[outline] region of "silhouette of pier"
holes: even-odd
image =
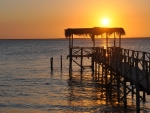
[[[106,94],[111,94],[113,88],[111,87],[116,87],[118,104],[121,101],[125,102],[124,103],[124,112],[127,112],[127,94],[132,93],[132,99],[135,94],[136,98],[136,113],[140,113],[140,100],[142,99],[144,103],[146,100],[146,94],[149,95],[150,93],[150,53],[121,48],[121,35],[125,35],[125,32],[123,28],[102,28],[97,27],[93,28],[88,28],[70,29],[66,29],[65,32],[66,37],[68,37],[69,41],[69,56],[68,54],[69,62],[69,70],[70,74],[73,70],[72,63],[73,62],[79,66],[81,70],[81,73],[83,73],[84,69],[87,67],[91,68],[92,73],[98,73],[100,77],[101,84],[106,87]],[[93,42],[93,47],[74,47],[73,44],[73,34],[76,35],[85,35],[85,34],[90,36]],[[95,47],[95,35],[100,35],[105,33],[106,35],[106,48],[102,47]],[[112,34],[114,34],[114,46],[112,47],[108,47],[108,36]],[[91,65],[87,66],[83,64],[83,59],[85,58],[91,58]],[[117,48],[116,43],[116,36],[119,36],[119,45]],[[81,62],[77,62],[75,58],[79,58]],[[126,84],[129,82],[130,86]],[[122,94],[122,90],[123,88],[123,92]],[[140,95],[141,93],[142,91],[142,95]]]

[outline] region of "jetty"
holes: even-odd
[[[130,92],[132,94],[132,98],[135,94],[136,98],[136,113],[140,113],[140,100],[146,101],[146,95],[150,95],[150,53],[139,51],[127,49],[121,47],[121,36],[125,34],[125,30],[122,28],[107,28],[95,27],[93,28],[71,28],[65,29],[65,35],[66,37],[69,41],[69,55],[67,56],[69,59],[69,70],[70,74],[73,70],[73,64],[72,66],[73,61],[76,64],[80,67],[80,72],[83,73],[83,72],[86,68],[87,67],[91,68],[92,73],[99,73],[102,83],[106,88],[106,94],[111,93],[112,87],[116,87],[117,91],[117,100],[119,104],[122,100],[124,104],[124,113],[128,112],[126,108],[127,108],[127,96]],[[90,36],[92,40],[93,44],[93,47],[75,47],[74,44],[74,35]],[[106,47],[95,47],[95,37],[99,35],[106,35]],[[113,46],[111,47],[108,46],[108,42],[109,38],[110,35],[114,35]],[[91,65],[86,66],[83,62],[84,57],[85,58],[91,58]],[[119,42],[116,46],[116,41],[118,37]],[[80,59],[80,63],[76,61],[76,58]],[[130,82],[130,86],[126,84]],[[123,88],[123,94],[121,93]]]

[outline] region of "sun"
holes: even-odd
[[[109,19],[108,18],[104,18],[101,20],[101,24],[106,27],[108,27],[109,23]]]

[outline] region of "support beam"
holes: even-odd
[[[100,64],[98,62],[98,81],[100,78]]]
[[[114,34],[114,47],[116,47],[116,40],[115,31]]]
[[[53,71],[53,58],[52,56],[50,60],[51,64],[51,71]]]
[[[102,86],[104,82],[104,65],[102,63]]]
[[[106,33],[106,50],[108,47],[108,33]]]
[[[73,33],[72,36],[72,45],[71,45],[73,48]]]
[[[124,88],[124,113],[127,113],[127,100],[126,95],[127,97],[126,90],[127,87],[126,84],[127,79],[125,74],[124,77],[124,84],[123,82]],[[127,63],[125,53],[124,54],[124,62]],[[124,69],[125,67],[125,72],[127,72],[127,69],[125,65]]]
[[[118,103],[120,103],[120,75],[117,71],[116,76],[117,74],[117,93]]]
[[[146,102],[145,91],[143,91],[143,102]]]
[[[77,65],[84,69],[83,65],[82,67],[81,66],[81,65],[73,59],[72,60],[73,62],[77,64]]]
[[[119,34],[119,47],[121,47],[121,34]]]
[[[93,42],[93,47],[95,47],[95,36],[96,35],[92,34],[90,36]]]
[[[70,57],[69,61],[70,59],[69,64],[69,72],[73,71],[72,70],[72,47],[69,47],[69,53]]]
[[[135,71],[136,75],[136,113],[140,113],[140,100],[139,96],[140,98],[139,91],[139,78],[138,65],[138,59],[136,59],[135,60],[135,65],[136,71],[135,69],[136,73]],[[137,58],[138,58],[138,54],[137,53]]]
[[[126,83],[127,79],[128,78],[124,77],[124,113],[127,113],[127,100],[126,95],[127,97],[126,90]]]
[[[132,99],[134,96],[134,90],[133,83],[132,83],[131,87],[132,89],[132,93],[131,91],[132,95]]]
[[[62,72],[62,56],[61,54],[60,59],[61,70]]]
[[[71,46],[71,37],[69,35],[69,49]]]
[[[91,62],[92,72],[94,75],[94,56],[92,56]]]
[[[143,52],[143,63],[142,61],[143,66],[142,64],[143,70],[147,72],[147,61],[145,64],[145,58],[146,52]],[[143,91],[143,102],[147,101],[146,100],[145,95],[145,91]],[[146,77],[148,80],[147,76]],[[147,73],[146,72],[146,74],[147,74]]]
[[[95,62],[95,75],[97,75],[97,62]]]
[[[82,62],[83,64],[83,48],[81,48],[81,64],[80,62],[81,68],[81,74],[83,71],[83,67],[82,69],[83,65]]]

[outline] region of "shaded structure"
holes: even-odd
[[[95,36],[101,35],[105,34],[106,36],[106,47],[108,47],[108,39],[110,35],[114,34],[114,46],[116,46],[116,37],[118,34],[119,38],[119,47],[121,47],[121,36],[124,35],[125,35],[125,30],[122,28],[105,28],[99,27],[96,27],[92,28],[73,28],[75,29],[71,28],[65,29],[65,34],[66,38],[69,38],[69,46],[73,46],[73,35],[86,36],[92,37],[91,38],[93,42],[93,47],[95,47]]]
[[[150,53],[143,52],[132,50],[121,48],[121,36],[126,34],[123,28],[105,28],[96,27],[92,28],[77,28],[73,29],[71,28],[65,29],[65,35],[69,40],[69,56],[68,54],[69,62],[69,72],[72,72],[72,62],[73,62],[78,65],[81,69],[81,74],[85,68],[85,67],[89,67],[91,68],[93,73],[97,73],[97,70],[100,77],[101,84],[105,87],[106,95],[111,93],[113,88],[111,88],[115,86],[117,94],[118,102],[119,104],[122,99],[125,107],[124,112],[127,112],[127,96],[130,92],[132,96],[132,99],[135,94],[136,96],[136,113],[140,113],[140,99],[142,99],[144,103],[146,100],[146,92],[149,96],[150,92],[150,61]],[[93,42],[93,47],[74,47],[73,44],[73,35],[75,35],[90,36]],[[95,36],[99,35],[103,35],[105,34],[106,36],[106,48],[102,47],[95,47]],[[110,35],[111,35],[114,34],[114,46],[112,47],[108,47],[108,39]],[[89,66],[84,66],[83,61],[84,58],[91,58],[91,65]],[[116,39],[118,35],[119,40],[119,44],[117,48],[116,43]],[[80,62],[76,62],[75,58],[80,58]],[[127,82],[129,82],[131,86],[127,86]],[[141,91],[143,95],[141,97],[140,93]],[[123,91],[122,89],[121,87],[123,87]],[[123,92],[123,94],[120,93]]]

